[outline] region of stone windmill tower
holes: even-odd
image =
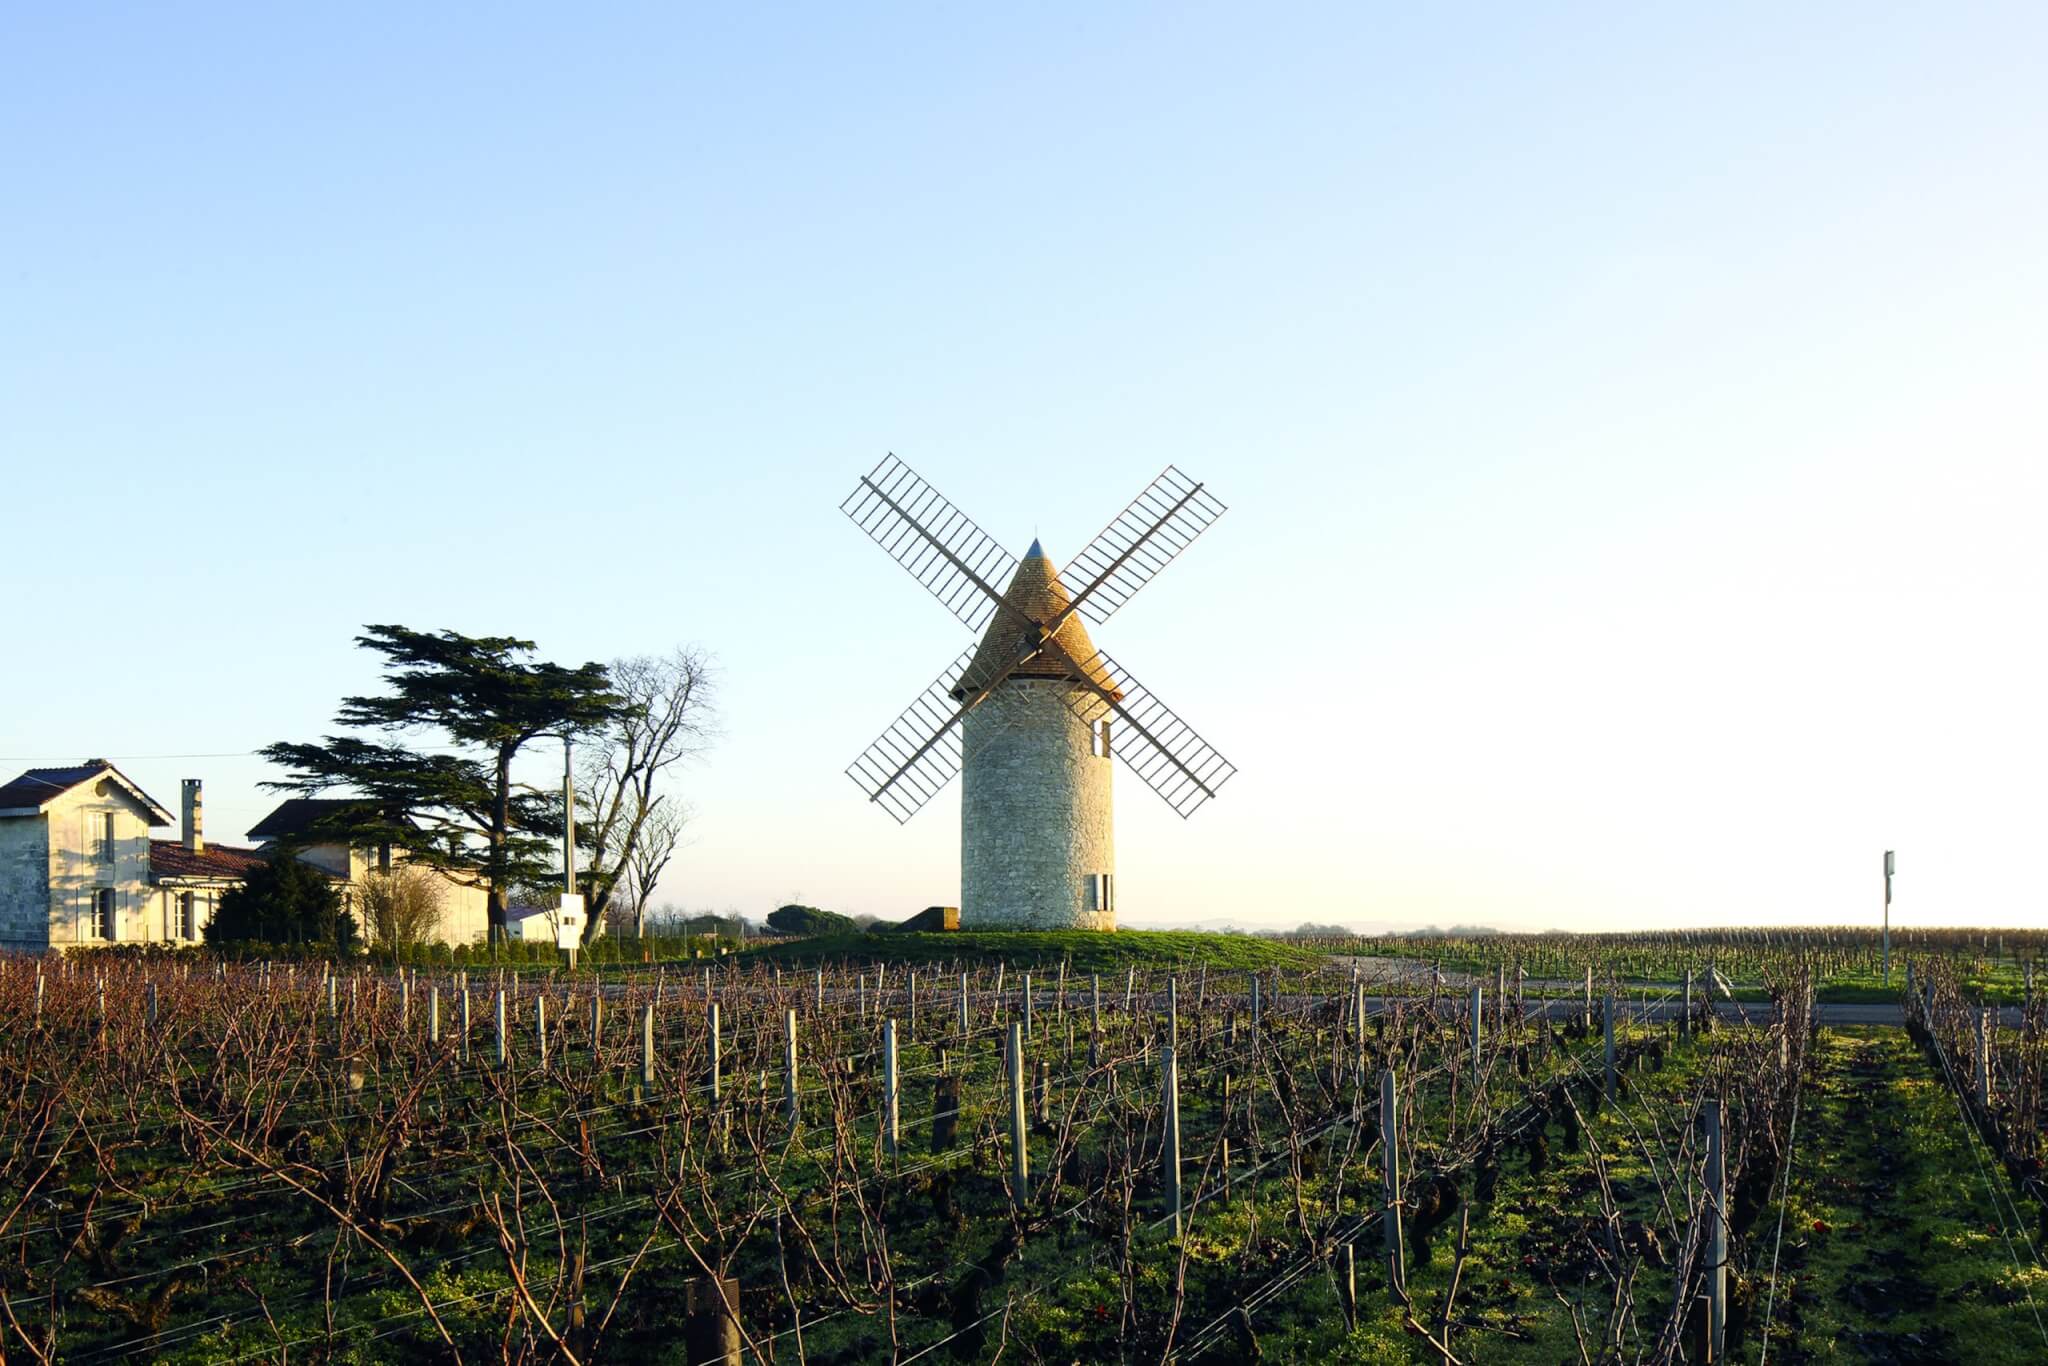
[[[1069,564],[1074,591],[1035,540],[1020,562],[893,455],[862,479],[841,508],[980,638],[953,661],[847,770],[871,800],[904,822],[956,775],[963,775],[961,924],[966,928],[1114,928],[1116,907],[1111,758],[1120,758],[1184,818],[1210,799],[1235,768],[1091,640],[1085,622],[1103,623],[1226,509],[1200,486],[1170,466]]]

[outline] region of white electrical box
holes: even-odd
[[[563,894],[556,918],[558,948],[565,950],[580,947],[584,920],[584,901],[580,894]]]

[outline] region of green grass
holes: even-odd
[[[2042,1360],[2047,1348],[2033,1308],[2048,1303],[2048,1271],[2016,1269],[1998,1224],[1987,1182],[1999,1177],[1965,1128],[1952,1098],[1901,1030],[1868,1027],[1825,1031],[1818,1043],[1820,1070],[1805,1099],[1784,1226],[1771,1346],[1772,1360],[1905,1360],[1910,1349],[1991,1364]]]
[[[1020,969],[1066,962],[1074,972],[1101,972],[1128,967],[1177,966],[1223,970],[1318,967],[1327,960],[1322,952],[1279,940],[1199,932],[1121,930],[1114,933],[1071,931],[971,931],[920,933],[852,933],[795,940],[742,952],[741,961],[807,966],[837,963],[882,963],[1003,962]]]

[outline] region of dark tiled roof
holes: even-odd
[[[148,810],[151,825],[170,824],[171,815],[105,759],[94,759],[75,766],[30,769],[0,787],[0,810],[33,810],[83,783],[105,775],[113,780],[136,801]]]
[[[369,810],[370,804],[361,798],[293,798],[283,802],[260,822],[245,833],[251,838],[260,839],[288,838],[306,834],[327,819],[356,810]]]
[[[153,878],[241,878],[253,867],[266,861],[264,855],[255,850],[230,846],[209,845],[200,852],[189,851],[178,840],[151,840],[151,874]]]
[[[93,760],[77,766],[38,768],[30,769],[0,787],[0,809],[36,807],[110,769],[111,765],[102,760]]]

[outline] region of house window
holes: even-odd
[[[98,862],[111,865],[115,860],[115,826],[116,816],[113,811],[100,813],[96,854]]]
[[[195,894],[188,891],[179,894],[176,901],[174,937],[183,940],[191,940],[196,937],[194,920],[195,906]]]
[[[100,888],[94,895],[94,935],[99,939],[110,942],[116,940],[116,891],[112,888]]]
[[[1091,753],[1096,757],[1107,758],[1111,755],[1110,738],[1110,722],[1106,719],[1093,722],[1091,729]]]
[[[1090,910],[1099,913],[1113,912],[1114,906],[1113,874],[1090,874],[1088,879]]]

